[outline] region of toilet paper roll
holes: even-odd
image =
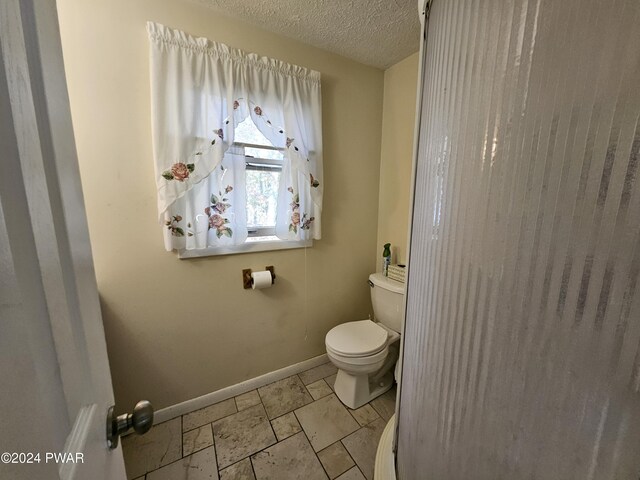
[[[272,285],[272,277],[270,271],[259,271],[257,272],[252,272],[251,276],[253,281],[252,286],[253,289],[261,289],[270,288]]]

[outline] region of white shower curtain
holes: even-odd
[[[282,148],[285,159],[279,187],[275,235],[284,240],[320,239],[323,183],[320,74],[312,70],[238,50],[204,38],[199,38],[149,21],[152,110],[152,125],[158,209],[163,226],[166,249],[199,249],[242,244],[247,238],[245,171],[245,158],[233,144],[235,127],[248,116],[273,145]]]
[[[409,272],[397,453],[398,477],[402,480],[571,480],[638,479],[640,475],[640,175],[640,3],[636,0],[511,0],[432,0],[426,44]]]

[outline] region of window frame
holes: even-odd
[[[249,233],[247,239],[243,244],[226,246],[210,247],[203,249],[196,249],[192,250],[182,249],[177,250],[179,259],[184,259],[213,256],[239,254],[246,253],[305,248],[313,247],[313,239],[297,240],[284,240],[280,239],[275,236],[275,225],[272,227],[268,226],[256,228],[253,233],[248,225]],[[246,155],[246,148],[253,148],[285,152],[285,147],[276,147],[272,145],[264,145],[241,142],[233,142],[231,148],[242,148],[245,159],[245,169],[250,163],[256,166],[252,169],[259,170],[261,166],[267,167],[276,164],[280,165],[279,171],[281,172],[284,165],[284,160],[274,159],[268,159]],[[249,239],[263,236],[274,237],[273,239],[263,240],[251,240]]]
[[[285,151],[284,147],[277,147],[270,145],[265,145],[240,142],[234,142],[232,146],[236,148],[242,148],[245,159],[245,171],[249,170],[260,171],[278,171],[281,175],[284,164],[284,160],[264,158],[247,155],[246,148],[252,148],[264,150],[269,150],[281,152]],[[275,236],[275,224],[272,226],[253,226],[247,225],[248,231],[248,238],[252,238],[264,236]]]

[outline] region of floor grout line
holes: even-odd
[[[267,420],[276,440],[276,444],[280,442],[274,428],[273,427],[272,420],[268,418],[268,413],[267,415]],[[265,414],[266,412],[266,407],[265,409]],[[279,418],[281,417],[276,417]],[[268,446],[267,448],[269,448]],[[263,406],[264,408],[264,405]]]
[[[214,403],[188,413],[180,416],[182,420],[182,418],[193,414],[200,411],[222,403],[232,399],[234,400],[234,406],[236,409],[236,411],[212,421],[190,429],[182,433],[186,433],[192,431],[205,425],[208,423],[212,423],[223,418],[225,418],[234,414],[239,413],[235,400],[235,397],[231,397],[230,399],[226,399],[219,402]],[[175,419],[173,419],[166,421],[170,421]]]
[[[211,429],[212,439],[212,445],[214,449],[214,453],[215,467],[217,473],[218,471],[218,477],[219,477],[218,456],[218,449],[216,445],[214,432],[213,423],[212,421],[209,425]]]
[[[219,477],[221,472],[224,470],[226,470],[240,463],[245,460],[249,459],[250,461],[250,457],[256,454],[253,454],[247,457],[244,457],[237,461],[227,466],[222,469],[217,469],[217,460],[216,463],[216,467],[218,474]],[[255,477],[255,473],[254,471],[254,475]],[[255,452],[258,453],[260,452]],[[253,465],[252,468],[253,470]]]
[[[320,464],[328,479],[331,479],[331,477],[324,466],[317,453],[313,447],[309,438],[307,434],[301,424],[300,423],[302,430],[301,431],[304,435],[309,445],[317,460]],[[295,416],[295,412],[294,410],[294,414]],[[297,420],[297,415],[296,418]]]
[[[202,447],[197,450],[192,451],[189,455],[184,456],[184,433],[183,436],[183,457],[181,458],[185,458],[190,456],[212,446],[215,448],[215,443],[213,437],[213,431],[211,423],[200,427],[198,428],[200,429],[209,426],[211,430],[212,434],[212,443],[213,444]]]
[[[249,463],[250,463],[254,478],[254,480],[257,479],[257,475],[255,469],[255,467],[253,463],[253,461],[250,456],[249,459]]]
[[[354,466],[358,467],[359,471],[360,470],[357,463],[353,457],[353,456],[346,446],[342,441],[342,439],[338,441],[340,442],[347,453],[349,457],[350,457],[354,464]],[[350,467],[347,471],[349,471],[349,470],[354,467]],[[364,477],[364,474],[363,475]],[[366,476],[365,477],[366,479]]]
[[[191,455],[190,455],[186,457],[182,457],[174,461],[158,467],[148,471],[144,474],[145,478],[149,474],[161,469],[182,461]],[[205,447],[208,448],[210,447]]]

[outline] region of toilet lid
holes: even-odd
[[[375,354],[384,348],[386,344],[388,335],[387,331],[370,320],[364,320],[345,323],[335,327],[328,332],[325,340],[326,346],[336,353],[348,356],[363,356]]]

